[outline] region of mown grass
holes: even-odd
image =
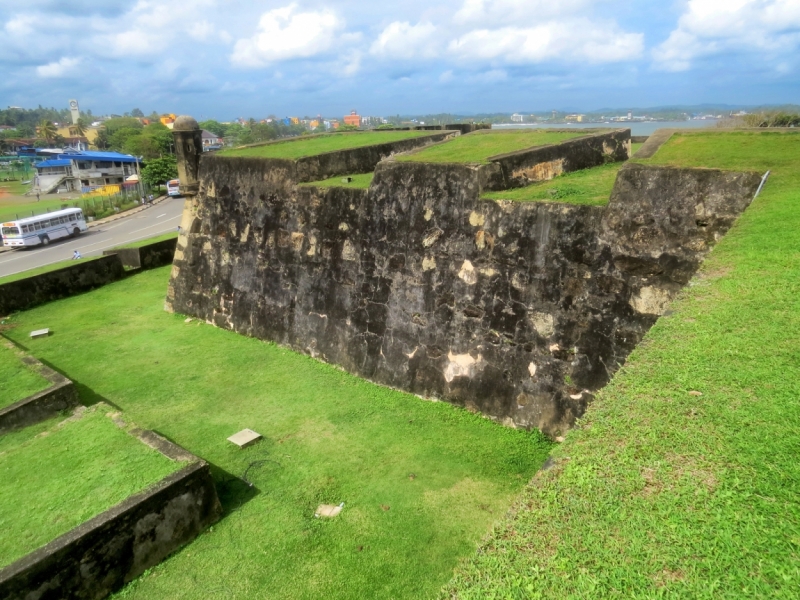
[[[0,285],[24,279],[38,275],[55,271],[72,266],[81,262],[86,262],[102,258],[102,256],[95,256],[91,257],[85,257],[78,259],[68,259],[47,265],[1,277],[0,278]],[[21,250],[15,250],[19,252]]]
[[[59,425],[49,422],[50,428],[39,432],[35,438],[19,439],[17,445],[5,449],[0,455],[0,548],[0,566],[7,565],[123,500],[130,495],[143,490],[183,466],[150,448],[115,425],[105,414],[110,407],[98,404],[95,410],[90,409],[78,419]]]
[[[431,135],[431,132],[421,131],[388,131],[385,132],[333,133],[308,138],[300,137],[268,143],[264,145],[231,149],[218,152],[219,155],[270,158],[297,159],[329,152],[392,142],[417,137]]]
[[[32,211],[35,215],[39,215],[59,210],[65,205],[71,208],[77,201],[63,198],[43,198],[37,202],[35,196],[28,198],[15,197],[5,198],[0,193],[0,221],[4,222],[18,219],[17,215],[21,218],[30,217]]]
[[[119,248],[138,248],[147,245],[171,239],[177,239],[178,235],[178,231],[174,231],[144,239],[129,243],[118,247]]]
[[[594,205],[601,206],[607,204],[616,178],[617,173],[624,163],[618,162],[565,174],[548,181],[535,183],[521,188],[496,192],[489,192],[482,195],[483,198],[509,200],[523,202],[556,202],[580,205]]]
[[[543,145],[558,143],[570,139],[586,135],[586,132],[554,132],[542,130],[508,130],[504,131],[481,131],[459,136],[445,142],[427,147],[415,152],[397,157],[397,161],[444,163],[487,163],[489,157]]]
[[[355,174],[347,176],[338,176],[323,180],[299,184],[303,186],[324,187],[347,187],[364,189],[368,189],[375,174],[371,172],[372,173],[359,174]],[[348,177],[353,180],[349,182],[343,182]]]
[[[800,424],[800,248],[800,135],[702,132],[674,137],[648,163],[774,171],[764,190],[707,259],[699,276],[672,306],[673,314],[659,320],[613,380],[599,395],[580,424],[553,453],[558,466],[536,478],[517,505],[517,513],[497,527],[481,551],[459,567],[456,576],[441,592],[441,599],[572,598],[797,598],[800,584],[800,470],[798,435]]]
[[[7,342],[0,337],[0,408],[3,408],[47,388],[51,385],[47,380],[23,363],[12,349],[6,346]]]
[[[539,433],[508,429],[445,403],[430,402],[366,382],[333,367],[275,346],[162,311],[169,271],[168,267],[146,272],[80,296],[45,305],[14,316],[8,336],[23,344],[28,326],[46,320],[59,334],[36,342],[34,352],[77,382],[85,401],[108,399],[140,426],[156,430],[211,463],[227,516],[185,549],[125,588],[119,598],[430,598],[447,581],[459,559],[469,555],[544,460],[551,446]],[[246,426],[262,434],[265,440],[243,451],[225,440]],[[313,518],[317,504],[346,502],[343,513],[333,521]],[[251,490],[239,480],[245,473],[255,486]]]

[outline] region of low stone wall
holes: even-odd
[[[167,265],[172,263],[177,242],[177,238],[161,241],[134,248],[120,248],[104,251],[104,255],[117,255],[122,263],[124,267],[136,269],[151,269]]]
[[[126,275],[123,266],[118,256],[106,256],[93,260],[79,263],[57,270],[0,285],[0,315],[7,315],[15,311],[25,310],[46,302],[76,295],[121,279]]]
[[[22,353],[12,343],[0,338],[0,343],[5,343],[19,355],[19,359],[34,369],[53,385],[44,390],[19,401],[13,404],[0,409],[0,435],[34,424],[55,416],[64,411],[69,410],[79,405],[79,398],[73,382],[40,362],[32,356]]]
[[[221,512],[208,463],[197,461],[170,475],[151,488],[129,498],[0,571],[0,598],[7,600],[88,599],[96,600],[106,597],[163,560],[173,552],[194,539],[205,529],[219,519]]]
[[[637,136],[631,136],[631,143],[645,143],[650,136],[644,135],[641,135]]]
[[[561,174],[597,166],[607,163],[628,160],[630,153],[630,129],[603,130],[556,144],[547,145],[492,157],[489,164],[482,168],[482,187],[487,190],[499,191],[527,185],[534,182],[552,179]]]
[[[606,384],[713,245],[751,201],[760,175],[700,169],[669,169],[627,164],[620,171],[608,207],[481,200],[484,166],[384,161],[378,165],[370,190],[298,187],[253,161],[241,169],[219,162],[203,161],[199,196],[185,210],[166,307],[244,334],[281,343],[379,383],[464,405],[508,424],[537,428],[556,436],[581,416],[594,391]],[[617,151],[627,150],[628,132],[614,132]],[[593,138],[594,149],[609,143],[605,135]]]

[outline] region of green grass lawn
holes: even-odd
[[[217,155],[269,158],[297,159],[329,152],[386,143],[412,138],[433,135],[427,131],[386,131],[378,132],[332,133],[308,138],[300,137],[268,143],[264,145],[219,151]]]
[[[90,409],[80,418],[60,426],[49,422],[50,429],[40,430],[36,437],[18,437],[14,446],[5,446],[0,454],[0,531],[0,567],[9,564],[123,500],[131,494],[141,491],[180,468],[183,464],[172,461],[144,444],[115,425],[105,414],[110,408],[104,405],[97,405],[97,410]]]
[[[800,150],[799,134],[703,133],[678,135],[661,148],[648,163],[735,169],[773,170],[772,176],[759,197],[713,250],[695,281],[672,306],[673,314],[660,319],[607,387],[599,395],[580,424],[554,452],[559,465],[535,479],[517,505],[520,510],[497,527],[481,552],[460,566],[455,577],[441,592],[442,599],[569,598],[797,598],[800,582],[800,470],[798,432],[800,428]]]
[[[170,239],[177,239],[178,235],[178,231],[174,231],[141,240],[120,246],[118,248],[138,248],[147,245]]]
[[[495,131],[480,131],[458,136],[446,142],[424,148],[414,153],[397,157],[397,161],[447,163],[487,163],[489,157],[543,145],[558,143],[570,139],[587,135],[585,132],[578,131],[572,132],[557,132],[542,130],[517,130]]]
[[[6,346],[7,342],[0,337],[0,409],[50,387],[50,382],[23,363],[12,349]]]
[[[37,203],[35,195],[31,197],[10,197],[4,198],[0,194],[0,221],[8,221],[17,219],[17,215],[21,218],[30,217],[32,212],[37,215],[61,209],[63,204],[71,208],[77,201],[64,198],[52,198],[44,197]]]
[[[542,463],[551,446],[540,434],[509,429],[446,403],[430,402],[367,382],[333,367],[270,344],[162,311],[170,267],[148,271],[83,295],[48,304],[14,316],[7,336],[31,346],[36,356],[55,366],[76,383],[85,402],[107,399],[141,427],[155,430],[211,463],[226,515],[222,521],[182,551],[129,585],[118,597],[154,599],[239,598],[422,598],[434,596],[460,559],[473,553],[479,540],[500,517]],[[246,426],[262,434],[265,440],[243,451],[225,440]],[[31,344],[24,335],[32,324],[46,321],[58,334]],[[315,519],[318,503],[345,504],[342,514],[334,520]],[[251,491],[235,478],[245,475],[255,484]]]
[[[524,202],[557,202],[581,205],[604,205],[608,203],[617,173],[624,163],[618,162],[565,174],[548,181],[535,183],[524,187],[503,191],[486,193],[481,197],[491,199],[500,199]]]
[[[369,188],[375,173],[366,173],[364,174],[357,174],[346,176],[338,176],[319,181],[304,183],[299,185],[318,187],[347,187],[365,189]],[[348,183],[343,182],[342,180],[348,177],[352,178],[352,181]]]
[[[86,257],[79,259],[68,259],[40,267],[5,276],[0,278],[0,285],[42,274],[54,271],[74,265],[81,262],[86,262],[102,258],[102,256],[94,256],[92,257]]]
[[[4,194],[18,195],[22,195],[31,190],[33,183],[22,184],[23,179],[19,179],[16,181],[0,181],[0,199]],[[33,179],[33,175],[30,175],[29,179]]]

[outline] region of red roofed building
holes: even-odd
[[[350,114],[351,115],[344,116],[343,119],[345,125],[352,125],[357,127],[361,127],[361,118],[354,109]]]

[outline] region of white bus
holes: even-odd
[[[181,196],[180,187],[179,189],[180,183],[180,179],[174,179],[168,181],[166,185],[167,191],[168,196],[173,197],[177,197]]]
[[[88,229],[81,208],[70,208],[40,215],[2,223],[2,234],[3,244],[8,247],[25,247],[41,245],[46,245],[59,238],[76,236]]]

